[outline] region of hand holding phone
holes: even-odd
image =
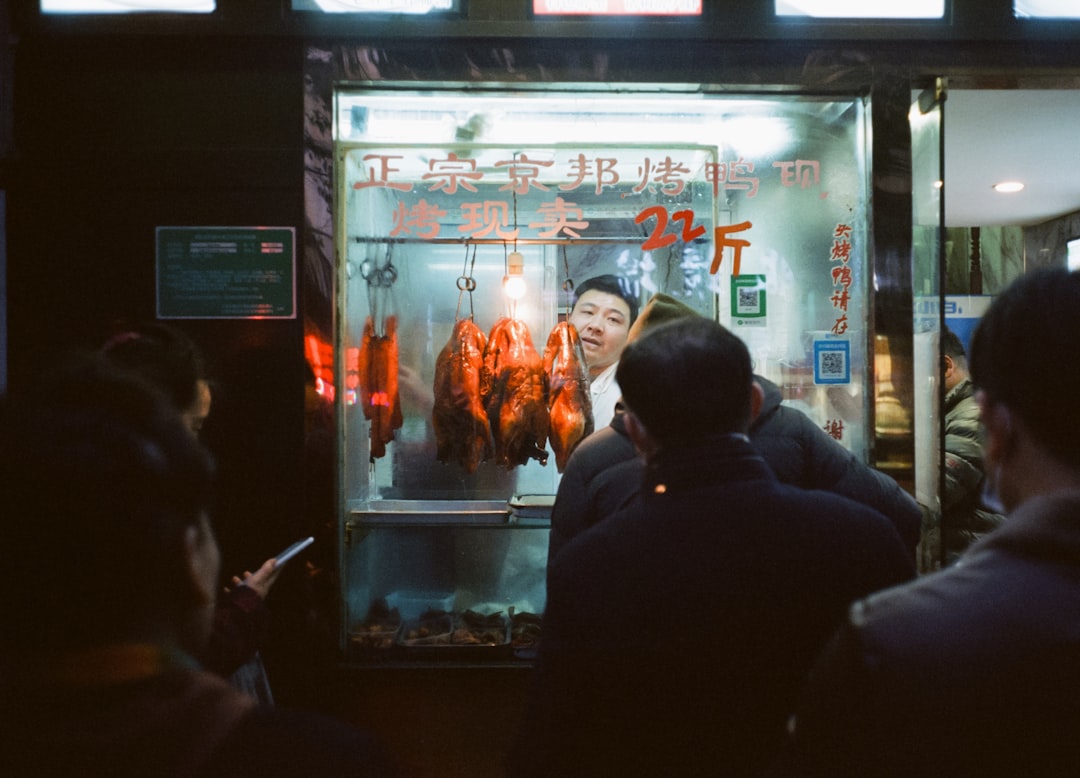
[[[261,597],[265,599],[286,562],[315,541],[313,537],[308,537],[290,545],[276,556],[266,560],[255,572],[246,572],[241,576],[234,576],[232,580],[233,586],[247,586]]]

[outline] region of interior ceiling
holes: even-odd
[[[1036,224],[1080,210],[1080,174],[1077,170],[1080,152],[1080,90],[1046,89],[1010,90],[950,89],[945,104],[945,196],[946,226],[961,227]],[[1014,179],[1026,184],[1022,192],[1001,195],[992,189],[993,183]]]

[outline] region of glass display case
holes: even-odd
[[[560,465],[546,439],[519,456],[502,457],[496,424],[487,419],[496,445],[489,449],[468,430],[446,426],[434,410],[462,393],[485,393],[462,374],[449,384],[439,376],[453,354],[478,351],[502,323],[521,322],[514,334],[542,359],[549,334],[569,314],[575,286],[598,274],[616,274],[643,305],[654,292],[665,292],[732,329],[749,344],[757,373],[862,459],[869,450],[873,334],[869,327],[867,107],[865,97],[714,94],[703,88],[571,89],[396,87],[384,84],[338,87],[334,107],[335,231],[338,261],[335,359],[342,533],[343,643],[347,656],[357,661],[528,660],[541,627],[550,511],[560,479]],[[486,393],[471,405],[479,416],[491,403]]]

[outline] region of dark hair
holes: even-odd
[[[7,556],[0,568],[0,645],[25,649],[67,647],[114,639],[149,619],[176,612],[187,605],[182,566],[184,530],[199,523],[211,500],[212,462],[156,387],[94,355],[80,355],[32,382],[6,402],[0,422],[0,544]]]
[[[606,274],[589,278],[574,290],[574,305],[580,299],[583,294],[589,291],[598,291],[613,295],[623,300],[629,308],[629,318],[627,325],[631,325],[638,316],[639,308],[638,295],[634,292],[630,283],[627,279],[611,274]]]
[[[1002,403],[1024,421],[1037,441],[1058,459],[1073,466],[1080,466],[1080,404],[1076,399],[1080,394],[1080,300],[1080,273],[1059,269],[1035,271],[1020,277],[996,298],[977,326],[971,344],[969,360],[973,382],[992,401]]]
[[[966,364],[966,351],[959,337],[951,330],[948,327],[944,327],[941,332],[941,347],[943,355],[947,356],[954,360],[964,360]]]
[[[750,422],[752,371],[749,353],[744,343],[718,323],[704,317],[692,316],[671,321],[650,329],[624,350],[615,375],[626,404],[643,423],[653,437],[663,444],[689,443],[722,433],[745,432]]]
[[[191,407],[197,398],[197,385],[200,380],[208,380],[206,362],[196,343],[182,330],[162,323],[150,322],[117,334],[102,347],[102,352],[110,362],[123,368],[134,371],[162,390],[176,409],[184,411]]]

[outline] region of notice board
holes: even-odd
[[[296,317],[295,229],[290,227],[157,227],[156,241],[157,315],[160,319],[239,318],[291,319]]]

